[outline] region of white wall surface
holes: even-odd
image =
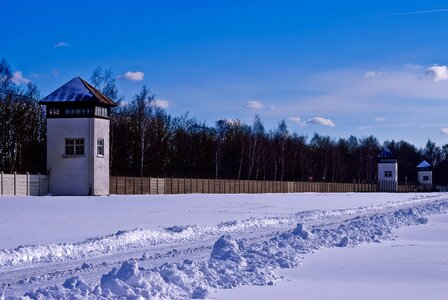
[[[88,154],[91,145],[89,137],[90,123],[89,118],[49,118],[47,121],[47,168],[50,172],[50,193],[54,195],[89,195],[90,180],[89,163],[90,158]],[[84,138],[85,148],[85,155],[73,157],[65,157],[65,138]]]
[[[378,163],[378,180],[381,181],[391,181],[398,182],[398,164],[396,163]],[[392,173],[392,177],[384,177],[385,171],[391,171]]]
[[[97,118],[51,118],[47,120],[47,167],[50,171],[50,193],[54,195],[89,195],[90,192],[94,195],[109,195],[109,120]],[[65,138],[84,138],[84,155],[80,156],[65,156]],[[104,138],[104,157],[97,156],[97,138]]]
[[[93,187],[93,195],[109,195],[109,147],[109,139],[110,121],[106,119],[93,118],[94,126],[94,131],[92,143],[93,149],[92,148],[94,166],[93,169],[94,174],[93,175],[94,180]],[[97,138],[104,138],[104,156],[102,157],[97,155]]]
[[[424,185],[432,185],[432,171],[418,171],[418,180],[419,184]],[[428,176],[429,177],[429,181],[424,181],[423,178],[424,176]]]

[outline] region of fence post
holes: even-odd
[[[41,173],[38,173],[38,195],[41,196]]]
[[[206,180],[207,189],[207,193],[210,194],[211,194],[210,181],[210,180],[208,177],[207,179],[203,179]]]
[[[17,180],[16,176],[17,178],[17,174],[18,173],[14,172],[14,184],[13,182],[14,186],[14,196],[16,196],[17,192]]]
[[[140,179],[141,182],[140,183],[141,187],[140,185],[140,191],[141,193],[139,194],[143,194],[143,176],[140,177],[141,181]],[[151,181],[151,180],[152,179],[148,180]],[[149,192],[150,194],[152,193],[150,192]]]
[[[133,178],[133,185],[132,183],[133,187],[133,194],[135,194],[135,176],[131,177]]]
[[[4,171],[0,172],[0,184],[1,182],[0,190],[0,194],[3,195],[4,191],[3,193],[4,187],[4,177],[3,179],[4,172],[2,172]]]
[[[174,192],[174,179],[172,176],[172,194],[176,194]],[[178,189],[178,183],[177,185],[177,191]]]
[[[26,196],[29,196],[29,172],[26,172]]]

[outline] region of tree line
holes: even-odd
[[[448,185],[448,144],[441,147],[429,140],[424,147],[418,148],[405,141],[386,141],[381,144],[375,136],[341,138],[337,139],[315,133],[311,137],[294,132],[290,132],[284,119],[274,128],[266,130],[260,117],[255,116],[252,124],[246,124],[238,120],[218,120],[214,125],[209,125],[187,114],[174,117],[158,106],[153,93],[146,85],[129,102],[120,96],[113,73],[109,70],[98,68],[93,71],[90,82],[107,96],[119,104],[111,113],[111,174],[125,176],[206,178],[295,181],[354,182],[375,182],[377,177],[377,155],[383,147],[387,147],[398,156],[399,182],[413,183],[417,181],[416,165],[424,159],[434,166],[434,183]],[[0,170],[6,172],[46,172],[45,111],[34,99],[40,99],[39,89],[31,82],[23,89],[13,82],[13,70],[3,59],[0,63]]]

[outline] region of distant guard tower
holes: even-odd
[[[80,77],[75,77],[39,102],[47,106],[47,166],[50,176],[50,182],[49,189],[51,194],[56,195],[109,195],[109,152],[110,108],[117,105]]]
[[[421,187],[422,185],[424,189],[431,189],[432,187],[432,166],[425,160],[419,164],[417,165],[418,177],[418,182]]]
[[[398,167],[397,158],[389,149],[385,148],[378,154],[378,176],[379,192],[396,192],[398,187]]]

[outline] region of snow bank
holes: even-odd
[[[199,241],[209,237],[248,232],[262,229],[277,228],[281,230],[299,222],[321,221],[338,217],[347,217],[354,215],[373,213],[377,211],[394,208],[415,203],[423,203],[438,200],[440,196],[435,197],[422,198],[365,207],[329,210],[315,210],[303,211],[283,217],[250,218],[246,220],[225,222],[212,226],[208,225],[198,226],[176,226],[166,227],[165,230],[137,229],[126,231],[118,231],[117,233],[101,237],[91,238],[81,242],[73,243],[54,243],[35,245],[20,246],[13,249],[6,249],[0,250],[0,268],[21,266],[38,263],[51,263],[72,260],[93,258],[105,255],[164,244],[177,244],[192,241]],[[302,237],[310,234],[306,230]]]
[[[249,244],[247,239],[236,240],[229,234],[221,236],[214,245],[209,259],[201,261],[186,260],[181,263],[167,263],[151,269],[140,268],[135,260],[130,260],[123,263],[119,269],[114,269],[103,276],[100,283],[95,286],[89,286],[79,277],[70,278],[61,286],[57,286],[36,290],[25,295],[35,299],[59,299],[63,298],[94,299],[98,298],[159,299],[206,298],[208,288],[231,288],[243,285],[272,285],[278,278],[275,273],[276,268],[290,268],[299,265],[303,254],[327,247],[351,247],[368,242],[377,242],[381,240],[394,238],[393,229],[402,226],[418,225],[423,223],[424,215],[444,213],[448,211],[448,200],[438,200],[430,203],[416,205],[388,212],[364,215],[348,219],[332,226],[324,225],[315,225],[306,230],[302,224],[297,224],[295,229],[282,232],[267,240],[261,242]],[[310,234],[302,236],[308,229]]]

